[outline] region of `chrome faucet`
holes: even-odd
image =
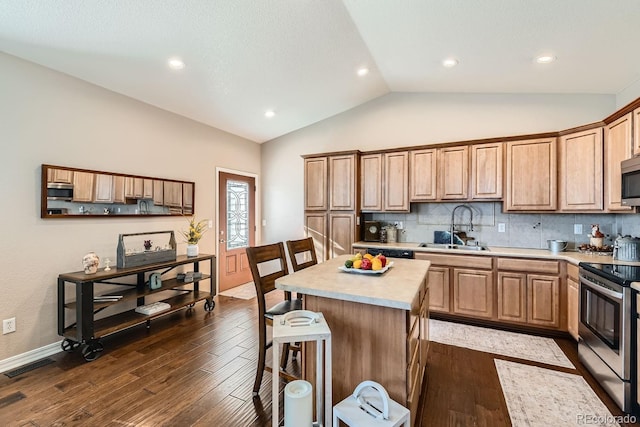
[[[452,210],[450,229],[450,245],[453,246],[454,242],[455,226],[454,219],[456,211],[460,208],[464,208],[469,211],[470,215],[468,226],[469,231],[473,231],[473,212],[471,208],[467,205],[458,205]]]

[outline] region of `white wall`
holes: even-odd
[[[196,183],[196,218],[215,218],[215,170],[216,166],[260,174],[260,146],[255,143],[128,98],[46,68],[0,53],[0,197],[3,229],[0,250],[2,273],[0,280],[0,320],[16,316],[18,332],[0,336],[0,361],[60,340],[57,334],[56,280],[59,273],[82,270],[81,257],[93,249],[100,257],[115,260],[117,238],[120,233],[175,230],[179,254],[185,254],[185,247],[177,233],[186,227],[184,218],[113,218],[57,220],[40,218],[40,165],[44,163],[97,170],[192,181]],[[215,236],[211,230],[200,243],[200,252],[215,253]]]
[[[434,94],[391,93],[343,113],[263,144],[262,148],[263,190],[264,197],[262,216],[268,223],[263,229],[264,242],[303,237],[303,162],[300,155],[307,154],[358,149],[363,151],[394,147],[398,147],[563,130],[601,120],[616,110],[616,97],[612,95],[538,95]]]
[[[639,79],[622,90],[616,97],[616,109],[619,109],[636,100],[640,95],[640,77]]]

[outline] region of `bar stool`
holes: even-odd
[[[317,264],[318,262],[313,240],[312,236],[307,238],[298,240],[288,240],[286,243],[293,269],[296,272],[303,269]],[[300,259],[297,255],[301,255]]]
[[[390,399],[386,390],[383,386],[373,381],[363,381],[356,388],[353,394],[334,406],[333,411],[333,427],[339,427],[339,420],[351,427],[398,427],[402,426],[406,427],[410,427],[410,411],[406,408],[398,403]],[[372,402],[377,403],[374,406]]]
[[[273,368],[272,391],[272,427],[279,427],[279,378],[277,374],[278,362],[279,344],[316,341],[316,421],[313,426],[324,426],[329,425],[332,414],[332,374],[331,351],[331,331],[322,313],[317,313],[305,310],[298,310],[274,317],[273,326]]]

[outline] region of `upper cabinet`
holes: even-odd
[[[563,211],[586,211],[603,209],[603,132],[602,127],[589,130],[565,135],[559,139],[559,209]]]
[[[102,174],[94,174],[95,184],[95,188],[93,198],[93,202],[100,203],[112,203],[114,200],[114,178],[112,175]]]
[[[305,186],[305,210],[326,210],[328,206],[327,199],[327,157],[320,157],[316,158],[308,158],[304,159],[304,168],[305,174],[304,178]]]
[[[633,138],[633,154],[637,156],[640,155],[640,108],[636,108],[632,113],[633,117],[633,127],[634,131]]]
[[[76,171],[73,175],[73,184],[74,188],[73,193],[73,202],[93,202],[94,184],[94,174],[92,173]]]
[[[469,173],[468,160],[468,146],[452,146],[454,147],[438,148],[438,199],[443,200],[467,200],[469,183],[468,177]]]
[[[331,156],[328,158],[329,166],[329,209],[333,210],[356,211],[357,190],[357,154],[346,155]]]
[[[432,148],[428,149],[414,150],[410,151],[410,202],[432,201],[437,199],[437,149]]]
[[[361,156],[361,211],[388,211],[405,212],[409,211],[409,153],[406,151],[396,152],[369,154]]]
[[[183,207],[183,214],[190,215],[193,213],[193,206],[194,202],[193,197],[193,183],[182,183],[183,204],[182,209]]]
[[[613,212],[618,211],[623,211],[631,212],[634,208],[621,205],[621,161],[632,157],[632,124],[637,111],[635,112],[626,114],[613,122],[605,126],[604,141],[604,186],[605,210]],[[635,125],[640,125],[637,121]]]
[[[504,143],[500,142],[496,143],[478,144],[471,146],[471,193],[470,198],[474,200],[497,199],[502,199],[503,195]]]
[[[504,211],[554,211],[557,207],[557,164],[556,160],[557,146],[556,138],[545,138],[520,141],[511,141],[506,143],[506,192],[504,202]]]
[[[47,183],[58,183],[73,184],[73,171],[65,169],[53,168],[48,169],[47,176]]]

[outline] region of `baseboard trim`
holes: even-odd
[[[58,353],[62,351],[61,346],[61,341],[60,341],[41,347],[0,361],[0,374],[34,362],[41,359]]]

